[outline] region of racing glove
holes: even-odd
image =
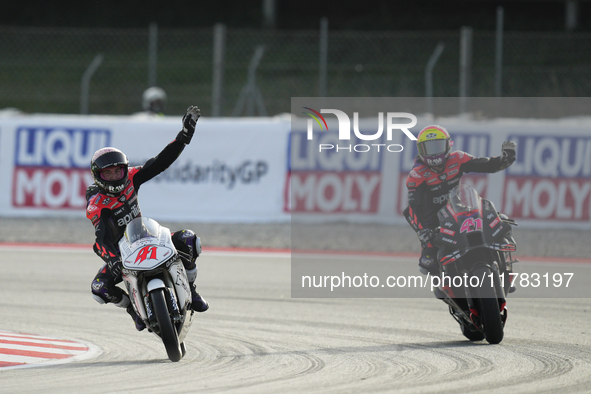
[[[200,109],[196,106],[190,106],[187,111],[182,120],[183,129],[179,132],[176,139],[188,145],[190,142],[194,134],[197,121],[201,115]]]
[[[501,165],[501,169],[505,169],[511,165],[516,159],[516,150],[517,144],[513,141],[505,141],[502,145],[502,155],[500,158]]]
[[[122,263],[120,259],[118,258],[113,258],[107,262],[108,267],[111,274],[112,274],[113,278],[118,278],[121,274],[122,267]]]
[[[429,243],[437,234],[434,230],[427,228],[425,228],[418,231],[417,234],[423,248],[426,248]]]

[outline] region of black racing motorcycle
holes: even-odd
[[[511,286],[512,265],[519,260],[513,260],[511,255],[516,249],[516,243],[512,235],[512,226],[518,225],[515,221],[498,212],[492,202],[480,197],[476,190],[466,184],[456,187],[449,192],[447,205],[439,210],[438,217],[440,225],[439,232],[430,243],[438,247],[439,281],[435,281],[435,295],[449,305],[450,314],[460,325],[463,335],[471,341],[487,340],[490,344],[497,344],[502,341],[507,318],[506,297],[515,288]]]

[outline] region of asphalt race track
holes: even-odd
[[[138,333],[126,312],[111,305],[99,305],[90,296],[90,282],[100,265],[99,260],[89,249],[47,249],[0,246],[0,330],[34,334],[89,343],[101,350],[95,357],[52,366],[0,370],[0,392],[5,393],[235,393],[363,393],[390,392],[413,393],[591,393],[591,298],[509,299],[509,315],[504,339],[500,345],[466,341],[442,302],[433,298],[409,298],[291,299],[290,294],[290,255],[284,254],[205,253],[199,260],[199,290],[211,304],[210,310],[198,316],[186,339],[187,355],[178,363],[170,363],[160,340],[146,331]],[[591,264],[564,264],[578,275],[590,278]],[[416,269],[416,261],[398,258],[395,263]]]

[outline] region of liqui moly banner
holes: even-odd
[[[283,200],[286,156],[290,123],[282,118],[214,119],[201,118],[192,142],[170,168],[142,186],[139,195],[142,214],[161,220],[206,221],[287,221],[290,216],[283,211]],[[175,138],[181,127],[181,117],[50,116],[35,115],[0,118],[0,216],[47,216],[84,217],[86,205],[85,190],[93,181],[89,168],[92,154],[100,148],[112,145],[127,154],[131,166],[140,166],[156,155]]]
[[[405,148],[401,143],[405,139],[416,138],[408,129],[410,124],[417,124],[414,115],[406,113],[381,113],[373,119],[360,119],[355,115],[350,118],[339,110],[324,110],[336,114],[338,121],[327,119],[312,108],[304,108],[320,118],[322,123],[313,123],[312,119],[293,121],[288,152],[285,211],[291,213],[292,218],[310,220],[330,220],[349,219],[367,221],[391,221],[395,214],[392,196],[396,188],[396,180],[392,175],[392,168],[399,166],[396,162]]]
[[[461,182],[472,185],[483,197],[491,200],[500,211],[516,219],[522,226],[535,227],[541,224],[559,227],[591,228],[591,119],[586,121],[558,120],[498,120],[481,122],[451,119],[439,122],[449,131],[454,142],[453,150],[467,152],[476,157],[500,156],[502,141],[509,140],[517,141],[517,160],[507,170],[492,174],[465,174]],[[407,144],[401,162],[398,213],[406,206],[404,181],[416,152],[414,144]]]
[[[346,150],[338,152],[328,148],[321,151],[315,149],[313,144],[308,143],[305,132],[294,130],[291,134],[290,142],[287,186],[291,188],[291,204],[286,206],[286,210],[291,212],[310,213],[378,213],[380,191],[383,173],[383,151],[359,152]],[[319,133],[317,137],[319,142],[328,146],[334,142],[334,135],[327,133]]]
[[[530,120],[506,119],[478,121],[455,118],[427,120],[398,109],[362,118],[343,111],[349,122],[349,133],[341,132],[345,117],[337,112],[321,112],[321,105],[304,105],[318,112],[324,120],[308,109],[302,109],[293,125],[285,118],[200,119],[194,140],[170,168],[140,189],[142,214],[164,220],[221,221],[281,221],[307,219],[321,222],[339,220],[385,223],[406,223],[401,214],[407,203],[406,179],[416,155],[416,142],[408,135],[417,136],[422,127],[435,123],[447,128],[454,142],[453,149],[466,152],[476,157],[500,156],[502,142],[511,139],[518,143],[516,162],[505,171],[493,174],[466,174],[462,181],[471,184],[499,210],[516,219],[523,227],[540,225],[591,229],[591,120]],[[88,166],[93,152],[103,146],[116,146],[127,154],[132,165],[140,165],[157,154],[173,139],[180,128],[180,119],[171,117],[149,119],[129,117],[89,116],[36,116],[0,117],[0,216],[49,216],[84,217],[85,189],[92,181]],[[319,122],[307,114],[314,114]]]
[[[591,197],[591,130],[586,130],[582,133],[575,133],[574,130],[560,129],[560,132],[553,132],[537,135],[509,132],[507,138],[517,142],[519,148],[516,162],[508,169],[503,183],[504,195],[503,211],[507,214],[514,217],[530,220],[589,224],[591,217],[590,213]]]
[[[591,228],[591,119],[486,119],[479,121],[464,117],[452,117],[433,120],[414,114],[405,100],[366,98],[292,98],[292,127],[288,157],[285,203],[285,211],[292,213],[292,220],[336,221],[341,220],[387,223],[406,223],[402,213],[407,205],[406,179],[413,167],[417,153],[416,138],[423,127],[438,123],[450,132],[454,144],[452,150],[464,152],[477,158],[500,156],[503,141],[512,140],[517,141],[517,160],[509,169],[495,173],[465,173],[460,182],[473,186],[483,197],[493,202],[498,210],[518,220],[521,225],[532,227],[543,223],[549,226]]]

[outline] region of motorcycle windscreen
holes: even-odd
[[[465,185],[461,185],[454,188],[450,191],[448,198],[448,202],[451,209],[455,214],[466,212],[476,211],[480,211],[482,207],[481,199],[477,191],[473,188],[469,186]]]
[[[158,238],[160,233],[159,229],[160,227],[157,222],[151,219],[143,217],[137,217],[130,222],[127,226],[125,233],[125,237],[130,245],[137,241],[141,239],[148,238]]]

